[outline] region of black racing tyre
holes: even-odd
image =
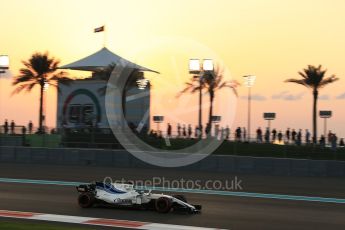
[[[92,207],[95,202],[95,198],[93,194],[91,193],[83,193],[79,195],[78,199],[78,203],[80,207],[84,208],[88,208]]]
[[[155,208],[157,212],[162,213],[167,213],[171,210],[172,206],[172,203],[170,199],[166,197],[162,197],[158,198],[155,202]]]
[[[176,194],[178,195],[173,195],[173,197],[182,201],[186,203],[187,203],[187,200],[185,196],[184,195]]]

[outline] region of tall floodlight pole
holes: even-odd
[[[248,110],[247,127],[247,138],[248,142],[250,142],[251,128],[251,89],[254,84],[256,77],[257,76],[251,75],[245,75],[247,76],[243,76],[245,82],[244,84],[248,89]]]
[[[319,111],[319,115],[321,119],[322,117],[324,120],[324,136],[326,139],[327,133],[327,119],[331,118],[332,116],[332,111],[326,110],[323,110]]]
[[[190,59],[189,62],[189,73],[196,75],[193,77],[195,77],[199,79],[199,107],[198,122],[199,138],[202,138],[202,95],[203,77],[205,72],[208,71],[213,71],[213,60],[209,59],[205,59],[203,60],[203,64],[201,67],[200,60],[198,59]]]
[[[0,55],[0,74],[3,73],[5,73],[6,70],[9,69],[9,59],[8,55]]]
[[[43,130],[39,130],[42,132],[45,133],[48,131],[44,128],[46,128],[46,121],[47,107],[46,109],[47,92],[49,88],[49,83],[47,82],[45,82],[43,88],[43,111],[42,115],[43,125]]]
[[[8,68],[9,70],[9,57],[6,55],[0,55],[0,76],[1,78],[1,74],[5,73]],[[1,84],[0,83],[0,88],[1,88]],[[0,128],[0,132],[1,134],[1,130]],[[1,89],[0,90],[1,93]]]
[[[264,119],[268,121],[268,127],[267,125],[268,130],[271,130],[271,121],[275,119],[276,117],[276,113],[264,113],[263,115]]]

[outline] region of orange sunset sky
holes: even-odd
[[[270,0],[131,0],[127,1],[105,0],[92,1],[84,0],[0,0],[0,54],[10,55],[10,72],[0,76],[0,122],[3,123],[4,119],[15,120],[17,124],[27,124],[30,119],[37,125],[38,115],[38,91],[11,96],[11,76],[18,74],[21,62],[37,51],[46,52],[61,60],[61,64],[67,64],[99,50],[103,45],[103,33],[93,33],[93,29],[106,24],[106,46],[118,55],[160,72],[160,76],[148,76],[152,81],[153,89],[151,114],[168,115],[173,109],[177,114],[189,106],[182,100],[190,100],[195,105],[197,95],[176,98],[176,94],[183,88],[183,83],[190,77],[188,73],[188,58],[217,58],[227,70],[226,77],[242,81],[242,75],[255,74],[257,79],[253,88],[252,121],[252,130],[258,126],[265,127],[266,123],[262,118],[262,112],[277,112],[277,120],[273,122],[273,127],[284,130],[288,127],[295,128],[311,129],[312,100],[310,91],[301,86],[283,82],[287,78],[298,77],[297,72],[309,64],[317,65],[321,64],[328,69],[328,74],[336,74],[341,80],[324,88],[320,93],[319,109],[330,109],[335,114],[329,122],[329,128],[340,136],[345,138],[345,67],[344,63],[345,51],[345,0],[292,0],[288,1]],[[246,126],[247,117],[246,88],[241,85],[237,102],[227,89],[217,95],[215,113],[225,117],[235,111],[235,119],[233,123],[225,119],[221,125]],[[49,88],[47,108],[47,124],[51,127],[55,127],[56,115],[56,92]],[[180,122],[196,124],[198,111],[192,111],[186,116],[181,116]],[[73,76],[87,76],[89,73],[69,72]],[[319,135],[323,130],[323,123],[319,119]]]

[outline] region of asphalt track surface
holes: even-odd
[[[83,209],[79,208],[76,202],[77,194],[73,186],[8,183],[0,183],[0,209],[22,211],[69,215],[121,219],[183,225],[217,228],[236,229],[345,229],[345,204],[288,200],[283,200],[203,194],[185,194],[191,203],[199,203],[203,205],[203,212],[199,215],[185,215],[173,213],[165,214],[159,214],[149,211],[102,208]],[[175,179],[210,180],[230,180],[237,176],[242,182],[243,191],[248,192],[328,197],[337,198],[345,198],[345,178],[318,178],[296,177],[281,177],[225,174],[192,172],[175,169],[123,169],[86,166],[49,166],[18,164],[0,164],[0,178],[7,178],[68,181],[85,181],[102,180],[106,176],[119,179],[124,178],[128,180],[144,180],[159,176],[171,180]]]

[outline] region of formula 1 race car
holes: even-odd
[[[95,205],[111,206],[116,207],[128,207],[149,210],[154,210],[160,213],[169,213],[171,210],[184,212],[192,214],[195,213],[200,213],[201,209],[201,205],[193,205],[189,204],[183,195],[173,195],[157,194],[135,189],[133,184],[127,183],[111,183],[95,182],[93,183],[80,185],[76,187],[79,193],[78,202],[79,206],[83,208],[89,208]]]

